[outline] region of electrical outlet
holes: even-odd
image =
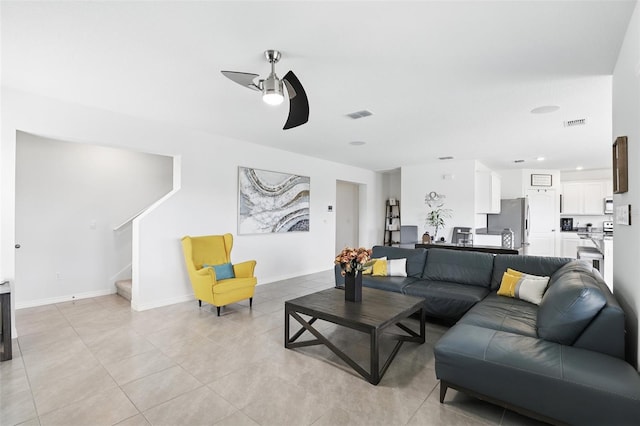
[[[58,280],[62,280],[62,274],[60,272],[56,272],[56,279]]]

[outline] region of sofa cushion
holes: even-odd
[[[573,259],[567,258],[513,255],[497,254],[494,259],[492,276],[491,281],[491,289],[494,290],[499,288],[504,273],[509,267],[527,274],[550,277],[561,267]]]
[[[423,278],[434,281],[445,281],[476,286],[489,287],[491,282],[491,275],[493,267],[493,255],[488,253],[442,249],[430,249],[427,258],[426,266],[423,274]]]
[[[458,324],[469,324],[500,331],[504,331],[526,336],[537,337],[536,324],[538,307],[530,303],[521,300],[500,296],[495,293],[491,293],[484,299],[469,310],[458,322]]]
[[[539,306],[537,318],[538,336],[546,340],[568,345],[572,345],[580,335],[585,328],[589,324],[605,305],[607,300],[597,283],[594,275],[581,271],[570,271],[563,274],[562,281],[550,286],[544,296]]]
[[[470,308],[487,296],[489,292],[488,288],[448,282],[438,281],[417,280],[404,287],[403,292],[408,295],[416,296],[425,298],[424,306],[427,315],[445,319],[452,319],[457,320],[463,316]]]
[[[363,278],[363,286],[376,289],[395,292],[402,293],[404,288],[408,285],[416,281],[416,278],[408,277],[380,277],[365,275]]]
[[[405,258],[407,259],[406,268],[407,276],[411,277],[420,278],[422,275],[424,269],[427,256],[427,249],[413,249],[385,246],[374,246],[372,249],[372,258],[378,258],[385,257],[388,259],[398,259]]]

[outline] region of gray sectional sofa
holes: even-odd
[[[444,402],[447,388],[451,387],[550,423],[583,424],[640,424],[640,377],[635,369],[624,360],[625,346],[624,313],[597,271],[586,263],[564,258],[492,254],[440,249],[408,249],[374,246],[373,258],[386,257],[390,259],[406,258],[407,277],[387,277],[363,276],[364,286],[423,297],[426,315],[456,322],[436,344],[434,349],[436,374],[440,381],[440,400]],[[550,277],[549,284],[539,305],[495,294],[508,267],[529,274]],[[336,284],[342,284],[343,279],[336,267]]]

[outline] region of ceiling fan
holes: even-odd
[[[264,102],[271,105],[278,105],[282,103],[284,99],[283,82],[289,98],[290,106],[288,118],[283,128],[284,130],[299,126],[307,122],[309,114],[309,105],[306,93],[300,82],[293,72],[289,71],[282,79],[278,78],[275,72],[275,64],[281,59],[281,52],[274,50],[268,50],[264,52],[266,58],[271,65],[271,72],[266,79],[260,79],[255,81],[260,75],[251,73],[231,71],[221,71],[223,75],[235,82],[250,89],[262,92]]]

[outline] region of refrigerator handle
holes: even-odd
[[[528,203],[527,205],[525,223],[525,227],[527,239],[527,241],[530,234],[530,208]]]
[[[564,195],[560,194],[560,200],[559,198],[560,204],[559,202],[560,206],[560,213],[563,213],[563,196]]]

